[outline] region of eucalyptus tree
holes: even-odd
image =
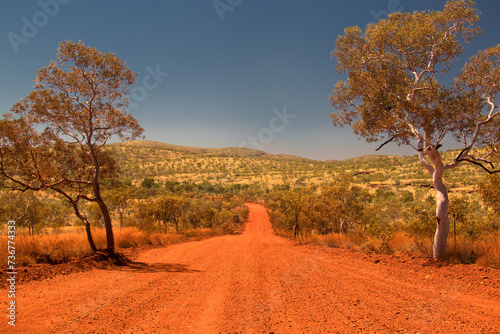
[[[382,141],[380,148],[389,143],[412,146],[418,153],[420,163],[432,177],[437,195],[436,211],[437,227],[434,240],[433,256],[438,259],[445,255],[449,226],[448,209],[449,203],[447,189],[443,180],[444,172],[464,162],[477,164],[490,173],[494,172],[494,160],[498,155],[500,132],[499,110],[495,102],[500,86],[500,44],[478,53],[467,62],[453,84],[447,84],[451,66],[462,52],[464,44],[480,34],[480,28],[475,26],[480,16],[474,2],[469,0],[447,1],[442,11],[428,11],[409,13],[393,13],[388,18],[369,25],[364,32],[359,27],[349,27],[336,41],[336,49],[330,54],[338,60],[337,73],[347,74],[347,79],[337,82],[330,100],[336,111],[331,116],[335,126],[350,125],[356,134],[369,142]],[[461,143],[462,149],[450,162],[444,162],[440,151],[443,141],[451,136]],[[482,149],[473,151],[477,146]]]
[[[277,186],[268,196],[266,200],[267,204],[274,214],[274,218],[277,224],[282,228],[292,230],[294,237],[297,237],[304,227],[303,224],[305,222],[307,214],[310,194],[304,192],[303,189],[298,188],[293,190],[287,190],[288,187],[284,187],[285,189],[279,189],[281,186]]]
[[[366,212],[371,200],[370,194],[364,189],[358,186],[353,185],[353,177],[350,175],[339,175],[332,182],[321,187],[320,199],[317,203],[318,207],[314,209],[325,216],[330,224],[331,232],[341,234],[347,230],[350,224],[352,226],[357,223],[366,222]]]
[[[64,41],[60,44],[57,59],[38,71],[34,89],[26,98],[20,100],[0,122],[0,171],[8,187],[22,191],[50,189],[64,196],[73,206],[76,215],[86,221],[78,209],[78,201],[82,199],[96,203],[101,210],[106,230],[108,251],[114,252],[114,240],[111,219],[108,208],[101,194],[101,183],[103,177],[117,170],[114,161],[104,149],[110,138],[117,137],[121,140],[130,140],[141,136],[143,130],[135,119],[125,111],[129,102],[126,96],[137,75],[126,66],[124,61],[110,53],[102,53],[94,48],[87,47],[81,42]]]
[[[183,216],[188,208],[190,204],[189,200],[183,196],[171,195],[158,197],[154,202],[151,207],[151,212],[155,219],[163,224],[165,233],[169,232],[168,231],[168,222],[174,222],[176,229],[176,233],[179,233],[179,224]]]
[[[97,250],[92,237],[90,225],[85,213],[81,211],[79,205],[81,200],[92,201],[90,194],[93,174],[89,155],[74,145],[68,145],[61,139],[47,131],[37,132],[34,125],[28,124],[25,118],[14,118],[10,115],[5,115],[4,119],[0,120],[0,174],[2,181],[2,187],[21,192],[31,191],[50,190],[60,195],[73,209],[75,214],[84,224],[91,250]],[[105,151],[99,151],[98,155],[101,177],[107,178],[116,176],[116,169],[114,162]]]

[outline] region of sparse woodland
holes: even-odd
[[[452,262],[473,263],[500,268],[500,180],[497,171],[500,118],[495,100],[499,87],[499,45],[480,52],[467,63],[452,87],[441,86],[437,80],[451,69],[450,63],[462,52],[461,40],[468,41],[481,32],[475,25],[479,15],[472,1],[448,1],[442,12],[396,13],[362,31],[356,27],[346,28],[344,36],[339,36],[332,56],[337,58],[339,73],[347,75],[347,79],[336,84],[331,101],[337,112],[332,114],[334,125],[350,125],[358,135],[368,141],[383,141],[381,147],[393,143],[413,146],[416,155],[406,157],[373,155],[342,161],[317,161],[286,155],[274,155],[246,148],[211,149],[183,147],[142,140],[143,128],[127,111],[129,87],[137,76],[117,57],[68,41],[61,43],[57,60],[38,71],[35,90],[17,104],[0,121],[0,220],[5,225],[8,220],[17,221],[20,264],[64,261],[72,256],[103,248],[112,253],[117,248],[146,244],[162,244],[193,238],[242,232],[248,213],[245,202],[259,202],[266,206],[277,233],[305,243],[357,249],[364,252],[444,258]],[[452,136],[463,144],[462,149],[441,151],[442,142]],[[111,144],[107,141],[116,136],[124,142]]]
[[[435,225],[435,197],[431,181],[418,168],[418,156],[403,157],[372,155],[341,161],[323,162],[288,156],[275,156],[252,150],[240,152],[236,149],[203,149],[185,148],[147,141],[136,141],[110,145],[107,149],[120,168],[118,176],[103,182],[103,197],[110,209],[115,228],[118,248],[144,244],[160,244],[224,233],[240,233],[248,213],[244,204],[247,200],[266,204],[276,232],[301,242],[332,247],[346,247],[369,253],[406,254],[413,256],[431,256]],[[499,267],[500,216],[498,206],[498,176],[487,176],[478,166],[464,165],[450,171],[444,182],[452,185],[450,212],[451,228],[448,243],[450,261]],[[59,252],[53,254],[40,254],[45,247],[48,253],[57,247],[57,243],[68,244],[67,238],[76,230],[83,229],[81,221],[75,217],[70,207],[57,197],[40,194],[18,196],[3,191],[1,215],[3,219],[14,216],[24,228],[26,234],[33,234],[45,243],[37,249],[31,249],[33,256],[27,256],[27,261],[60,261],[69,257]],[[81,208],[92,226],[98,247],[104,247],[102,216],[98,207],[89,203]],[[82,251],[89,250],[84,237],[78,246]],[[444,152],[443,156],[453,156],[456,152]],[[60,235],[60,239],[48,237],[53,233]]]

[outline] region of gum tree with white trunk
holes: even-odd
[[[417,151],[421,163],[433,179],[436,195],[436,216],[437,224],[433,253],[434,258],[443,258],[446,253],[446,243],[449,230],[448,205],[448,192],[442,177],[446,170],[457,167],[463,162],[477,164],[490,173],[495,172],[494,160],[498,155],[500,132],[499,110],[495,102],[500,86],[500,44],[478,53],[467,62],[457,78],[450,80],[448,73],[452,64],[462,52],[462,46],[481,33],[480,28],[474,27],[480,16],[472,0],[447,1],[442,11],[428,11],[409,13],[393,13],[388,18],[369,25],[364,32],[358,27],[345,28],[345,34],[337,38],[335,50],[330,55],[338,61],[336,69],[339,74],[347,74],[347,80],[337,82],[330,100],[336,111],[330,115],[335,126],[350,125],[356,134],[369,142],[382,141],[380,148],[386,144],[409,145]],[[463,148],[450,162],[444,162],[439,150],[444,139],[452,135]]]

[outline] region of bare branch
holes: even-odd
[[[388,140],[386,141],[378,147],[375,151],[379,151],[382,147],[394,140],[397,136],[393,136]]]
[[[490,161],[489,165],[490,164],[492,168],[491,170],[487,168],[482,164],[479,162],[472,159],[464,158],[465,159],[460,159],[460,161],[463,161],[471,163],[481,167],[484,170],[490,174],[500,173],[500,169],[496,170],[495,170],[493,165]]]

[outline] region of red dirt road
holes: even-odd
[[[141,264],[107,270],[98,269],[22,284],[17,287],[17,323],[14,329],[7,325],[6,309],[7,291],[0,292],[4,315],[1,319],[0,332],[27,333],[305,333],[500,333],[500,275],[498,270],[461,265],[456,266],[428,260],[382,256],[372,257],[346,250],[296,245],[292,242],[274,235],[265,209],[261,205],[250,204],[250,216],[243,235],[217,237],[202,241],[174,245],[140,252],[133,259]]]

